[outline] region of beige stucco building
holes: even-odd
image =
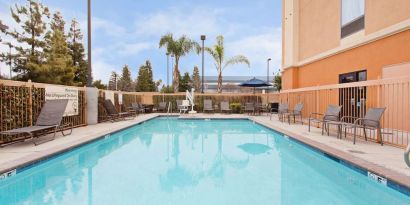
[[[283,34],[282,59],[282,89],[290,89],[313,86],[395,77],[410,75],[410,0],[405,0],[283,0],[282,30]]]

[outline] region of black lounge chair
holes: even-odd
[[[303,103],[299,103],[295,105],[294,110],[289,110],[288,115],[288,123],[290,124],[291,119],[293,116],[294,122],[295,124],[296,122],[296,116],[299,116],[301,121],[302,126],[303,125],[302,110],[304,106],[304,104]]]
[[[342,123],[345,119],[351,119],[355,120],[354,123],[346,123],[346,122],[342,124],[342,127],[344,127],[345,136],[346,138],[346,132],[348,128],[353,128],[354,130],[354,135],[353,144],[355,144],[356,140],[356,133],[357,133],[356,129],[358,128],[362,128],[363,130],[364,136],[366,141],[367,141],[367,137],[366,130],[367,129],[377,130],[377,134],[380,140],[381,145],[383,145],[383,142],[381,130],[381,125],[380,120],[382,116],[386,109],[387,108],[369,108],[364,118],[360,118],[349,116],[345,116],[341,118]],[[386,133],[384,134],[388,134],[390,133]]]
[[[203,112],[209,111],[214,112],[214,110],[212,104],[212,100],[204,100],[204,103]]]
[[[310,133],[310,127],[312,122],[322,123],[322,136],[324,132],[324,130],[327,130],[327,134],[329,135],[329,129],[328,125],[331,124],[338,123],[340,119],[339,115],[340,115],[341,110],[342,106],[333,105],[329,105],[325,114],[317,113],[311,113],[309,117],[308,124],[308,130]],[[319,116],[324,116],[321,118],[319,118]]]
[[[232,111],[229,107],[229,102],[227,101],[222,101],[220,104],[221,108],[220,106],[221,113],[224,112],[230,113]]]
[[[111,122],[113,122],[118,119],[123,120],[125,120],[125,117],[129,117],[132,116],[132,113],[128,112],[118,112],[115,107],[111,100],[108,99],[104,101],[103,105],[107,112],[108,118],[109,118]]]
[[[33,139],[33,143],[36,145],[49,141],[54,140],[56,135],[56,131],[61,131],[64,136],[71,134],[72,130],[72,124],[62,125],[61,124],[62,119],[66,108],[68,103],[68,99],[63,99],[61,100],[47,100],[42,108],[34,126],[23,127],[1,132],[0,135],[10,136],[22,134],[24,135],[28,135],[31,137],[28,139]],[[35,142],[34,139],[46,134],[50,131],[54,131],[53,137],[50,139],[41,141],[38,143]],[[25,137],[20,140],[15,141],[7,144],[12,144],[18,142],[24,141],[28,138]],[[63,132],[66,127],[70,127],[70,131],[67,135]]]

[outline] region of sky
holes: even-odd
[[[128,65],[131,69],[132,77],[136,78],[139,66],[147,60],[151,61],[155,80],[162,79],[162,82],[166,82],[167,61],[165,48],[159,48],[159,39],[164,35],[171,32],[176,37],[184,35],[200,43],[200,35],[207,35],[205,45],[210,47],[215,44],[216,35],[223,35],[225,39],[225,48],[226,56],[243,55],[247,56],[251,64],[250,68],[244,65],[234,65],[224,70],[223,76],[266,76],[267,70],[267,59],[271,57],[270,68],[270,74],[278,72],[281,64],[281,0],[208,0],[204,1],[186,0],[92,0],[92,64],[94,81],[100,79],[107,84],[111,71],[121,72],[123,66]],[[87,14],[87,0],[42,0],[43,4],[49,7],[51,12],[60,11],[67,22],[74,18],[78,19],[84,35],[84,44],[86,48]],[[188,72],[192,73],[193,68],[196,64],[201,70],[201,56],[194,53],[194,52],[180,59],[180,73]],[[11,18],[9,7],[17,3],[24,3],[24,0],[0,0],[0,19],[12,28],[15,24]],[[205,53],[205,76],[216,76],[217,72],[211,57]],[[0,64],[2,73],[8,75],[9,71],[4,64]],[[0,45],[0,52],[8,51],[8,47]],[[8,39],[2,36],[4,40]]]

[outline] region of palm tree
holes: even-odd
[[[217,42],[213,47],[213,48],[206,47],[205,50],[206,51],[213,57],[215,61],[215,65],[218,73],[218,93],[222,93],[222,73],[224,69],[230,65],[239,64],[239,63],[243,63],[249,66],[250,68],[250,63],[246,56],[242,56],[244,55],[239,55],[229,58],[229,60],[225,60],[224,45],[224,37],[220,35],[216,37]]]
[[[166,47],[168,53],[172,54],[175,58],[175,66],[173,72],[173,84],[174,92],[178,92],[179,84],[179,61],[181,57],[186,55],[195,49],[197,54],[199,54],[200,50],[200,45],[196,42],[190,39],[184,35],[182,36],[178,39],[174,39],[172,34],[170,33],[169,33],[163,36],[162,36],[159,43],[159,47]]]

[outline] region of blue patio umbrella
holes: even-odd
[[[253,87],[254,89],[254,94],[255,92],[255,88],[260,87],[267,87],[271,86],[271,84],[265,81],[258,79],[256,79],[255,77],[251,79],[244,82],[239,85],[239,86],[246,87]]]

